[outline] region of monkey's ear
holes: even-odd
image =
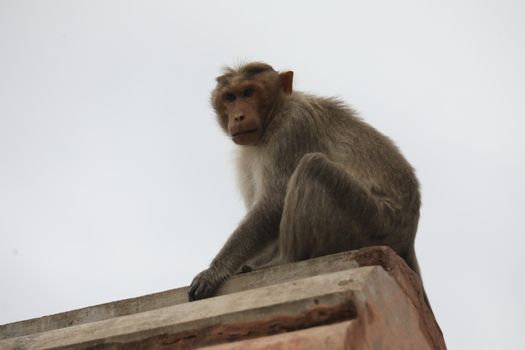
[[[287,71],[279,74],[280,79],[282,88],[285,94],[292,94],[293,90],[293,71]]]

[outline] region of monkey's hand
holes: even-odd
[[[222,276],[217,269],[212,267],[201,272],[195,277],[190,285],[188,293],[188,297],[189,301],[193,301],[206,298],[211,297],[224,280],[228,277],[226,276]]]

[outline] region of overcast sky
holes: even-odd
[[[217,126],[208,99],[221,66],[254,59],[266,61],[279,70],[295,70],[295,89],[328,96],[339,96],[358,110],[364,119],[393,139],[416,169],[422,186],[423,205],[416,246],[429,297],[450,349],[518,349],[523,343],[525,229],[523,225],[525,164],[525,2],[521,1],[155,1],[0,1],[0,324],[26,319],[188,285],[195,274],[206,267],[245,213],[236,185],[231,161],[234,147]]]

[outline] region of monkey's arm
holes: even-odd
[[[190,301],[206,298],[212,296],[221,283],[236,272],[247,260],[255,255],[278,237],[278,230],[282,212],[282,200],[261,199],[247,214],[243,221],[229,238],[221,250],[211,263],[209,268],[198,274],[191,283],[188,295]]]

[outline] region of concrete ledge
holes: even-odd
[[[103,320],[157,309],[187,302],[187,287],[183,287],[149,295],[103,304],[57,314],[8,324],[0,326],[0,339],[25,335]],[[328,272],[334,272],[361,266],[354,258],[357,252],[345,252],[328,256],[308,260],[292,264],[277,266],[245,274],[238,275],[227,281],[217,293],[217,295],[222,295],[279,283],[305,277],[318,275]]]
[[[445,349],[444,339],[431,311],[424,302],[419,279],[393,251],[385,247],[372,247],[353,252],[347,252],[296,263],[274,267],[237,276],[225,284],[216,297],[191,303],[186,303],[186,287],[138,298],[111,303],[32,320],[0,326],[0,349],[187,349],[235,341],[216,349],[263,348],[264,341],[272,341],[276,344],[299,339],[310,339],[310,344],[315,344],[321,334],[318,328],[329,329],[337,347],[361,349],[373,348],[398,349]],[[343,333],[338,325],[345,324]],[[344,333],[345,337],[337,336]]]
[[[392,279],[380,267],[365,267],[356,269],[302,279],[285,283],[173,306],[146,312],[15,338],[6,339],[0,342],[0,349],[26,348],[31,349],[56,349],[66,347],[73,349],[83,349],[95,347],[116,349],[145,348],[157,342],[167,343],[181,347],[190,347],[215,343],[219,341],[242,339],[245,335],[240,329],[239,325],[257,322],[256,330],[264,330],[263,334],[309,327],[337,320],[350,319],[356,316],[353,294],[371,284],[370,279],[377,280],[380,274],[383,281],[392,283]],[[254,328],[249,325],[241,328],[250,329]]]

